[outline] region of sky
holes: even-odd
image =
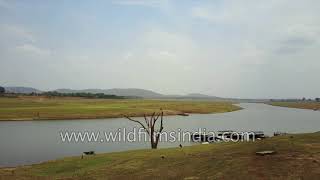
[[[61,88],[81,89],[94,88],[106,89],[113,88],[139,88],[152,90],[164,94],[177,94],[200,93],[223,97],[252,98],[314,98],[320,96],[319,72],[320,68],[320,0],[197,0],[95,0],[91,1],[83,0],[72,1],[58,0],[51,1],[35,0],[0,0],[0,86],[26,86],[46,90]]]

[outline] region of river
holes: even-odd
[[[138,125],[123,118],[115,118],[111,119],[85,120],[63,120],[51,121],[47,120],[39,121],[0,121],[0,166],[13,166],[31,164],[64,157],[81,155],[82,152],[92,150],[98,153],[111,152],[149,148],[149,144],[143,141],[137,142],[120,141],[114,142],[74,142],[63,142],[60,135],[61,132],[99,132],[102,137],[104,133],[116,132],[124,128],[128,131],[133,130],[133,127],[138,127]],[[278,107],[263,104],[247,103],[241,103],[240,106],[245,109],[233,112],[217,114],[193,114],[189,116],[170,116],[164,118],[164,130],[167,132],[183,132],[188,131],[192,132],[196,131],[200,128],[204,128],[208,131],[230,130],[241,131],[264,131],[266,135],[271,135],[276,131],[292,133],[303,133],[320,131],[320,112],[318,111]],[[176,141],[177,142],[162,142],[159,144],[160,148],[171,147],[176,147],[180,144],[189,145],[193,143]]]

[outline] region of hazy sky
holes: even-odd
[[[136,0],[84,1],[47,0],[0,0],[0,86],[29,86],[45,90],[60,88],[82,89],[87,88],[144,88],[167,94],[203,93],[216,96],[249,98],[314,97],[320,96],[320,0],[210,0],[206,1]]]

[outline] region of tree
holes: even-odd
[[[0,94],[4,94],[5,92],[5,88],[0,86]]]
[[[162,132],[163,128],[163,112],[161,109],[161,112],[157,114],[155,112],[148,118],[144,113],[145,124],[137,120],[135,120],[129,117],[130,116],[125,116],[127,119],[136,123],[137,123],[142,126],[142,128],[146,131],[150,138],[151,146],[152,149],[157,149],[158,144],[161,132]],[[155,126],[157,121],[160,117],[160,126],[159,130],[155,130]]]
[[[318,102],[320,102],[320,98],[316,98],[314,99]]]

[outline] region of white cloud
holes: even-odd
[[[133,53],[132,52],[128,52],[124,54],[123,58],[126,60],[131,59],[129,58],[133,57]]]
[[[168,51],[163,51],[159,52],[160,57],[161,56],[168,57],[175,57],[177,56],[173,53]]]
[[[168,0],[118,0],[111,2],[116,5],[133,6],[137,6],[154,7],[160,7],[164,6],[168,4]]]
[[[269,51],[269,53],[277,52],[281,48],[280,53],[285,47],[283,46],[289,46],[289,50],[293,45],[295,50],[303,49],[303,46],[308,46],[315,42],[319,42],[320,32],[320,13],[316,7],[320,5],[319,1],[312,0],[308,1],[282,0],[258,1],[249,0],[239,1],[229,0],[231,1],[223,1],[219,4],[214,2],[207,4],[202,4],[191,9],[191,16],[196,20],[200,19],[213,25],[220,29],[225,29],[232,32],[232,36],[237,38],[236,44],[228,45],[242,47],[248,45],[261,52]],[[268,53],[257,53],[261,55],[265,55]],[[297,48],[297,43],[302,48]],[[229,37],[225,34],[223,34],[227,38]],[[290,50],[286,52],[292,52]]]
[[[173,65],[179,65],[191,63],[195,56],[199,57],[200,53],[198,51],[198,47],[196,47],[195,42],[186,34],[174,32],[165,31],[160,28],[150,28],[140,35],[141,36],[140,41],[135,44],[135,47],[132,47],[132,49],[135,49],[135,58],[138,58],[140,62],[142,60],[147,62],[158,63],[163,65],[167,64],[168,66]]]
[[[16,48],[19,52],[26,53],[30,55],[39,56],[49,56],[51,53],[51,51],[46,49],[40,48],[32,44],[24,44],[22,45],[16,47]]]
[[[7,53],[13,50],[13,53],[18,53],[24,57],[25,58],[24,54],[25,55],[40,56],[42,57],[51,55],[51,51],[47,49],[43,48],[38,45],[36,36],[30,31],[25,28],[21,26],[17,25],[2,24],[1,26],[0,24],[0,38],[4,41],[0,43],[0,44],[3,48],[2,50],[4,53],[6,49]]]
[[[0,36],[8,38],[7,37],[14,39],[21,42],[22,41],[34,42],[36,41],[34,35],[29,31],[24,28],[20,27],[21,26],[13,25],[4,24],[0,25]]]
[[[196,18],[208,19],[208,20],[212,18],[212,15],[207,8],[201,7],[194,7],[193,9],[192,7],[191,14],[192,16]]]
[[[315,23],[307,24],[294,24],[287,27],[287,35],[290,37],[299,37],[304,39],[308,39],[316,41],[319,41],[320,39],[320,23],[314,22]]]
[[[247,45],[246,43],[243,47],[242,46],[239,54],[239,58],[241,59],[241,64],[246,65],[261,65],[265,63],[266,59],[266,52],[262,49],[255,46],[249,43]]]
[[[212,23],[227,24],[239,24],[252,18],[254,16],[251,16],[253,5],[251,4],[252,5],[247,4],[243,5],[243,2],[237,1],[223,1],[222,5],[218,6],[213,2],[209,4],[203,4],[199,6],[196,6],[191,9],[191,16],[194,18],[208,21]],[[255,6],[254,8],[258,8],[260,7]],[[253,11],[257,11],[258,10],[254,9]],[[258,3],[254,3],[252,4],[256,4]]]

